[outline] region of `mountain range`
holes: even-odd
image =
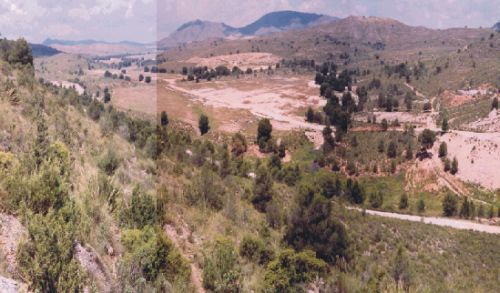
[[[79,40],[75,41],[67,40],[53,39],[49,38],[45,40],[44,40],[42,44],[46,46],[62,45],[65,46],[85,45],[106,44],[111,45],[115,45],[120,44],[118,45],[139,46],[144,46],[145,44],[140,43],[136,42],[128,41],[115,42],[101,41],[89,39],[87,40]]]
[[[340,19],[339,18],[320,14],[291,11],[279,11],[268,13],[257,20],[245,26],[238,28],[233,27],[223,23],[207,21],[197,20],[186,23],[181,26],[169,36],[158,41],[158,48],[165,48],[174,47],[180,44],[216,38],[244,37],[264,35],[277,32],[281,32],[296,29],[301,29],[315,26],[321,24],[332,23]]]

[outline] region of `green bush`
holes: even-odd
[[[204,257],[203,270],[203,284],[204,288],[217,292],[241,292],[241,275],[239,266],[237,260],[237,255],[232,242],[228,239],[222,238],[217,238],[214,245]]]
[[[442,205],[443,207],[443,215],[447,217],[449,217],[454,216],[457,212],[457,204],[458,200],[456,195],[449,193],[444,197]]]
[[[269,263],[264,278],[264,284],[265,292],[304,292],[304,290],[298,287],[299,284],[306,284],[314,280],[318,277],[322,277],[326,275],[328,268],[327,264],[320,259],[317,259],[314,252],[308,250],[297,253],[290,249],[287,249],[280,254],[277,259]]]
[[[129,205],[123,209],[120,215],[120,221],[123,226],[131,228],[142,228],[146,226],[153,226],[156,224],[162,224],[163,216],[164,212],[163,203],[158,200],[157,198],[150,194],[143,192],[140,187],[136,186],[133,191]]]
[[[374,208],[379,208],[382,206],[383,202],[383,196],[382,192],[378,191],[380,192],[374,192],[370,194],[369,201],[371,207]]]
[[[216,210],[220,210],[223,206],[223,200],[225,193],[225,189],[223,185],[219,176],[215,172],[211,170],[208,164],[205,164],[202,168],[200,173],[195,176],[192,180],[190,185],[186,188],[186,198],[190,204],[196,204],[203,205],[207,206]]]
[[[83,292],[84,276],[75,257],[75,241],[79,232],[80,214],[73,203],[69,203],[57,211],[51,209],[46,215],[27,213],[26,220],[28,233],[28,237],[20,243],[16,257],[20,272],[24,280],[28,282],[30,289],[36,292]]]
[[[261,239],[254,236],[249,235],[245,235],[240,243],[239,250],[240,256],[241,256],[253,262],[260,264],[266,264],[272,259],[274,255],[274,251],[265,244]]]
[[[115,152],[111,149],[110,149],[103,155],[102,155],[97,164],[100,169],[106,174],[109,176],[112,176],[121,163],[121,160]]]
[[[257,170],[256,174],[256,178],[254,183],[253,194],[252,202],[257,209],[262,212],[266,210],[267,203],[271,201],[273,197],[273,189],[272,191],[273,183],[272,177],[269,172],[267,166],[261,165]]]
[[[121,241],[124,248],[124,253],[119,265],[119,277],[121,281],[121,285],[125,287],[127,285],[133,288],[137,288],[141,284],[143,280],[147,281],[151,287],[158,287],[162,285],[157,281],[164,280],[173,283],[179,280],[183,282],[188,282],[190,274],[190,268],[187,260],[183,258],[170,240],[164,235],[163,231],[155,229],[149,226],[140,229],[124,230]]]

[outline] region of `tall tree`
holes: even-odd
[[[201,135],[202,135],[206,134],[209,130],[210,128],[209,124],[209,120],[207,116],[205,114],[201,114],[199,118],[199,128]]]
[[[347,232],[343,224],[333,218],[331,214],[331,202],[322,196],[316,193],[314,188],[309,185],[304,185],[300,187],[299,193],[295,199],[294,206],[289,217],[289,222],[284,237],[286,242],[297,250],[309,248],[316,252],[318,257],[328,262],[333,263],[337,257],[349,258]]]

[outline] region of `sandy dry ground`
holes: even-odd
[[[274,66],[282,59],[278,56],[274,55],[270,53],[238,53],[240,54],[225,55],[210,57],[209,58],[193,57],[187,60],[186,62],[195,64],[198,66],[206,66],[209,68],[214,68],[220,65],[224,65],[230,69],[231,69],[235,66],[239,67],[242,70],[246,70],[247,68],[251,68],[254,70],[262,68],[265,69],[269,66]]]
[[[156,87],[152,85],[142,85],[144,86],[128,87],[121,87],[112,89],[112,104],[121,109],[132,110],[132,111],[155,115],[157,110],[156,101],[157,96],[156,91]]]
[[[449,227],[457,229],[478,231],[493,234],[500,234],[500,226],[489,225],[487,224],[483,224],[471,221],[457,219],[436,217],[426,217],[394,213],[377,211],[371,210],[366,210],[367,214],[390,218],[392,218],[409,221],[415,222],[419,222],[427,224],[431,224],[439,226]],[[350,208],[353,209],[358,210],[360,209],[354,208]]]
[[[0,216],[0,252],[2,256],[7,262],[7,270],[10,274],[15,275],[17,274],[17,269],[16,254],[18,245],[21,238],[27,234],[26,228],[24,227],[16,217],[2,213]]]
[[[500,169],[500,133],[479,133],[460,131],[453,131],[440,137],[438,141],[446,141],[448,148],[448,158],[456,157],[459,164],[459,170],[456,176],[463,180],[479,184],[487,188],[492,189],[500,188],[500,177],[498,173]],[[440,144],[437,141],[436,145]]]
[[[49,81],[53,84],[57,86],[61,86],[64,88],[73,88],[77,91],[79,95],[82,95],[84,92],[84,88],[79,84],[71,82],[65,81]]]
[[[317,95],[318,89],[310,85],[308,80],[304,78],[291,78],[271,77],[267,79],[246,79],[219,81],[208,83],[195,83],[179,82],[175,79],[165,79],[169,90],[181,93],[188,98],[216,108],[240,109],[247,110],[258,118],[269,118],[272,122],[274,128],[278,130],[283,130],[302,129],[308,132],[321,132],[323,126],[306,122],[303,115],[298,114],[311,105],[318,107],[324,105],[326,102]]]
[[[477,131],[486,132],[500,132],[500,112],[496,110],[492,110],[486,118],[483,118],[471,123],[468,125],[468,129],[472,129]]]

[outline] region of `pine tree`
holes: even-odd
[[[400,198],[399,205],[399,209],[404,209],[408,208],[408,197],[406,193],[403,193]]]
[[[201,114],[199,120],[199,128],[201,135],[202,135],[206,134],[209,130],[210,129],[208,117],[205,114]]]
[[[454,157],[452,162],[451,164],[451,168],[450,170],[451,174],[455,175],[458,171],[458,162],[456,157]]]
[[[438,153],[440,158],[446,157],[447,155],[447,146],[446,142],[442,142],[439,147],[439,151]]]
[[[168,116],[166,112],[167,111],[162,111],[161,114],[160,120],[161,126],[167,126],[169,122]]]
[[[444,117],[442,121],[442,123],[441,128],[444,133],[448,132],[449,128],[448,119],[447,117]]]

